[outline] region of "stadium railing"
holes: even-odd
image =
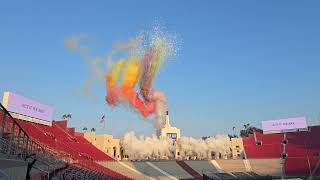
[[[0,102],[0,138],[1,142],[0,147],[1,153],[6,155],[7,157],[5,158],[25,158],[30,155],[33,154],[43,154],[44,150],[41,145],[40,145],[36,142],[32,140],[31,139],[28,134],[24,131],[16,121],[10,114],[3,106]]]

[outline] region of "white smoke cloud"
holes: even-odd
[[[153,123],[154,127],[158,129],[162,128],[165,123],[166,116],[166,112],[168,109],[167,105],[167,101],[166,97],[164,93],[159,91],[153,91],[150,99],[154,101],[156,106],[155,111],[155,119]]]
[[[130,160],[150,160],[160,159],[167,156],[170,160],[174,158],[175,149],[178,148],[180,153],[180,158],[183,159],[192,158],[196,156],[199,159],[211,159],[211,154],[213,151],[216,155],[220,153],[221,155],[230,154],[230,150],[231,144],[229,137],[226,135],[217,135],[213,137],[210,137],[205,140],[201,139],[197,139],[190,137],[182,137],[174,143],[172,139],[160,139],[154,135],[150,137],[143,136],[137,137],[134,132],[129,132],[124,135],[120,142],[125,151],[125,154],[128,155]]]
[[[217,136],[210,137],[204,140],[202,139],[197,139],[190,137],[181,137],[177,142],[178,146],[180,150],[180,154],[183,159],[187,157],[191,157],[195,156],[199,159],[207,159],[211,158],[211,154],[212,152],[216,154],[217,156],[220,152],[221,155],[230,154],[231,143],[229,137],[226,135],[215,135]]]
[[[159,159],[164,156],[173,157],[172,151],[174,148],[172,140],[166,139],[160,139],[154,135],[150,136],[152,137],[147,137],[143,136],[137,137],[134,132],[129,132],[124,135],[120,142],[122,147],[124,148],[126,155],[128,155],[130,160],[140,160],[155,159]]]

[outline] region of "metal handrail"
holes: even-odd
[[[39,150],[45,151],[45,149],[37,142],[33,140],[31,140],[30,136],[20,125],[16,120],[17,119],[13,118],[9,111],[7,111],[5,107],[0,103],[0,110],[2,110],[4,114],[2,115],[4,116],[8,116],[13,122],[14,125],[18,127],[19,131],[21,131],[28,140],[28,141],[39,148],[41,149]],[[2,133],[4,133],[3,131]]]
[[[22,132],[27,135],[28,138],[30,138],[28,134],[29,133],[26,133],[20,125],[16,122],[15,118],[12,117],[12,116],[0,102],[0,109],[1,109],[5,112],[3,113],[9,115],[9,116],[16,124],[19,128],[19,130],[20,128]]]
[[[36,169],[43,172],[47,174],[47,179],[49,180],[50,176],[49,178],[50,172],[48,171],[46,171],[38,167],[34,166],[32,168]]]

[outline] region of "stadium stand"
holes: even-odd
[[[203,180],[238,180],[239,178],[230,174],[226,173],[216,173],[210,172],[206,172],[204,173],[203,174]]]
[[[307,131],[302,131],[272,134],[265,134],[259,129],[251,129],[249,134],[242,137],[246,160],[241,159],[233,160],[228,160],[220,159],[209,161],[192,160],[186,161],[164,161],[118,162],[94,146],[84,138],[83,134],[76,132],[74,128],[68,127],[67,120],[53,121],[51,126],[44,125],[18,119],[14,119],[6,109],[0,103],[0,160],[7,159],[17,161],[17,164],[25,164],[25,174],[30,174],[31,179],[40,179],[56,177],[62,179],[172,179],[195,179],[210,178],[208,174],[202,177],[205,172],[211,174],[212,178],[221,179],[246,179],[254,177],[256,179],[270,178],[270,175],[278,177],[283,175],[292,176],[320,176],[320,142],[318,138],[320,135],[320,126],[315,126],[309,127]],[[19,179],[11,173],[11,179]],[[29,172],[27,166],[32,167]],[[1,172],[6,172],[0,168]]]
[[[194,178],[180,166],[178,165],[176,161],[154,161],[153,164],[166,172],[171,175],[179,179],[189,179]]]
[[[248,174],[258,180],[271,180],[272,178],[272,176],[268,175],[260,175],[254,172],[245,172]]]
[[[129,162],[122,162],[131,168],[135,169],[140,172],[147,176],[156,178],[157,179],[163,179],[167,178],[166,176],[151,166],[146,162],[140,161],[142,162],[133,162],[127,161]]]
[[[6,109],[0,103],[0,138],[1,142],[0,146],[1,158],[5,157],[11,159],[21,159],[29,164],[27,170],[30,166],[30,173],[31,179],[42,179],[56,177],[73,177],[77,179],[132,179],[104,167],[94,162],[94,160],[113,160],[112,158],[106,155],[88,142],[86,142],[84,138],[75,136],[72,135],[72,130],[68,132],[64,126],[64,122],[54,122],[52,126],[47,126],[33,123],[21,120],[14,119]]]
[[[262,175],[268,175],[277,176],[281,176],[282,174],[282,168],[283,160],[279,158],[273,158],[269,159],[249,159],[251,166],[253,171]]]
[[[199,173],[197,174],[202,174],[204,171],[209,172],[213,172],[217,173],[219,172],[210,162],[205,160],[200,160],[192,161],[188,160],[190,161],[185,161],[186,165],[187,164],[193,169]]]
[[[26,173],[27,163],[24,161],[17,159],[4,159],[0,157],[0,179],[2,180],[21,179],[25,179],[26,177]],[[0,154],[0,155],[4,155],[2,154]]]
[[[198,180],[202,179],[202,173],[200,174],[186,163],[185,161],[176,161],[182,168],[190,174],[193,178]]]
[[[252,171],[252,168],[249,160],[247,159],[243,159],[243,161],[246,171]]]
[[[310,126],[307,131],[299,131],[283,133],[271,134],[264,134],[260,131],[252,131],[247,137],[243,137],[243,143],[246,155],[248,159],[256,159],[273,158],[277,159],[282,158],[284,159],[283,163],[284,167],[283,173],[289,176],[309,176],[320,175],[319,165],[320,163],[320,142],[318,138],[320,134],[320,126]],[[279,169],[270,169],[274,172],[269,172],[272,174],[278,174]],[[255,169],[259,172],[264,173],[261,169]],[[249,160],[252,162],[255,160]],[[259,160],[255,161],[258,162]]]
[[[265,135],[260,131],[254,131],[253,133],[248,136],[250,137],[243,137],[243,143],[245,150],[247,158],[278,158],[282,152],[282,146],[283,134],[271,134]],[[259,141],[262,144],[258,144]]]
[[[114,171],[119,173],[120,174],[125,174],[125,175],[134,179],[138,179],[143,180],[152,179],[152,178],[147,176],[140,172],[136,169],[126,165],[126,164],[122,162],[112,161],[99,161],[101,162],[96,162],[103,166]]]
[[[234,177],[235,176],[240,180],[251,180],[255,179],[255,178],[248,174],[243,172],[233,172],[231,173]]]
[[[227,172],[233,172],[237,171],[246,172],[246,168],[245,167],[242,159],[234,159],[236,160],[230,159],[226,160],[222,159],[218,160],[216,160],[216,161],[223,170]]]
[[[216,161],[217,160],[212,159],[214,160],[210,160],[210,162],[219,173],[223,173],[224,172],[222,168],[220,166]]]
[[[164,175],[164,177],[160,177],[160,179],[165,179],[178,180],[177,178],[165,171],[154,165],[153,162],[147,161],[146,163],[150,166],[152,167]]]
[[[104,161],[98,163],[121,174],[125,174],[130,177],[134,179],[192,179],[193,177],[187,172],[179,165],[178,165],[176,161],[169,160],[167,161],[143,161],[131,162],[127,161],[121,162]],[[167,174],[165,174],[161,173],[163,172]],[[149,165],[152,164],[152,166]]]
[[[253,172],[239,172],[223,173],[205,172],[203,174],[203,179],[206,180],[271,180],[272,178],[272,176],[262,176],[257,174]]]

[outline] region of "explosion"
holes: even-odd
[[[182,137],[178,139],[174,144],[173,142],[174,140],[167,138],[159,138],[154,135],[150,136],[141,136],[137,137],[134,132],[127,132],[123,137],[120,142],[121,142],[121,146],[125,149],[125,153],[128,155],[130,160],[158,160],[164,157],[168,157],[170,159],[174,159],[175,155],[175,149],[179,149],[180,153],[179,159],[186,159],[194,157],[197,157],[197,159],[211,159],[214,153],[216,157],[219,153],[222,155],[226,155],[230,154],[231,143],[229,137],[226,135],[218,135],[210,137],[204,140],[200,138],[198,139],[190,137]]]
[[[129,50],[128,57],[119,59],[113,62],[109,61],[105,75],[106,87],[106,101],[109,106],[113,107],[125,102],[138,111],[145,118],[154,113],[156,115],[156,119],[154,123],[155,127],[159,128],[163,125],[165,113],[167,110],[167,104],[165,94],[152,88],[153,79],[154,80],[162,65],[169,57],[173,57],[177,51],[176,46],[175,36],[170,35],[163,32],[156,26],[151,33],[141,34],[135,40],[135,44],[125,50]]]

